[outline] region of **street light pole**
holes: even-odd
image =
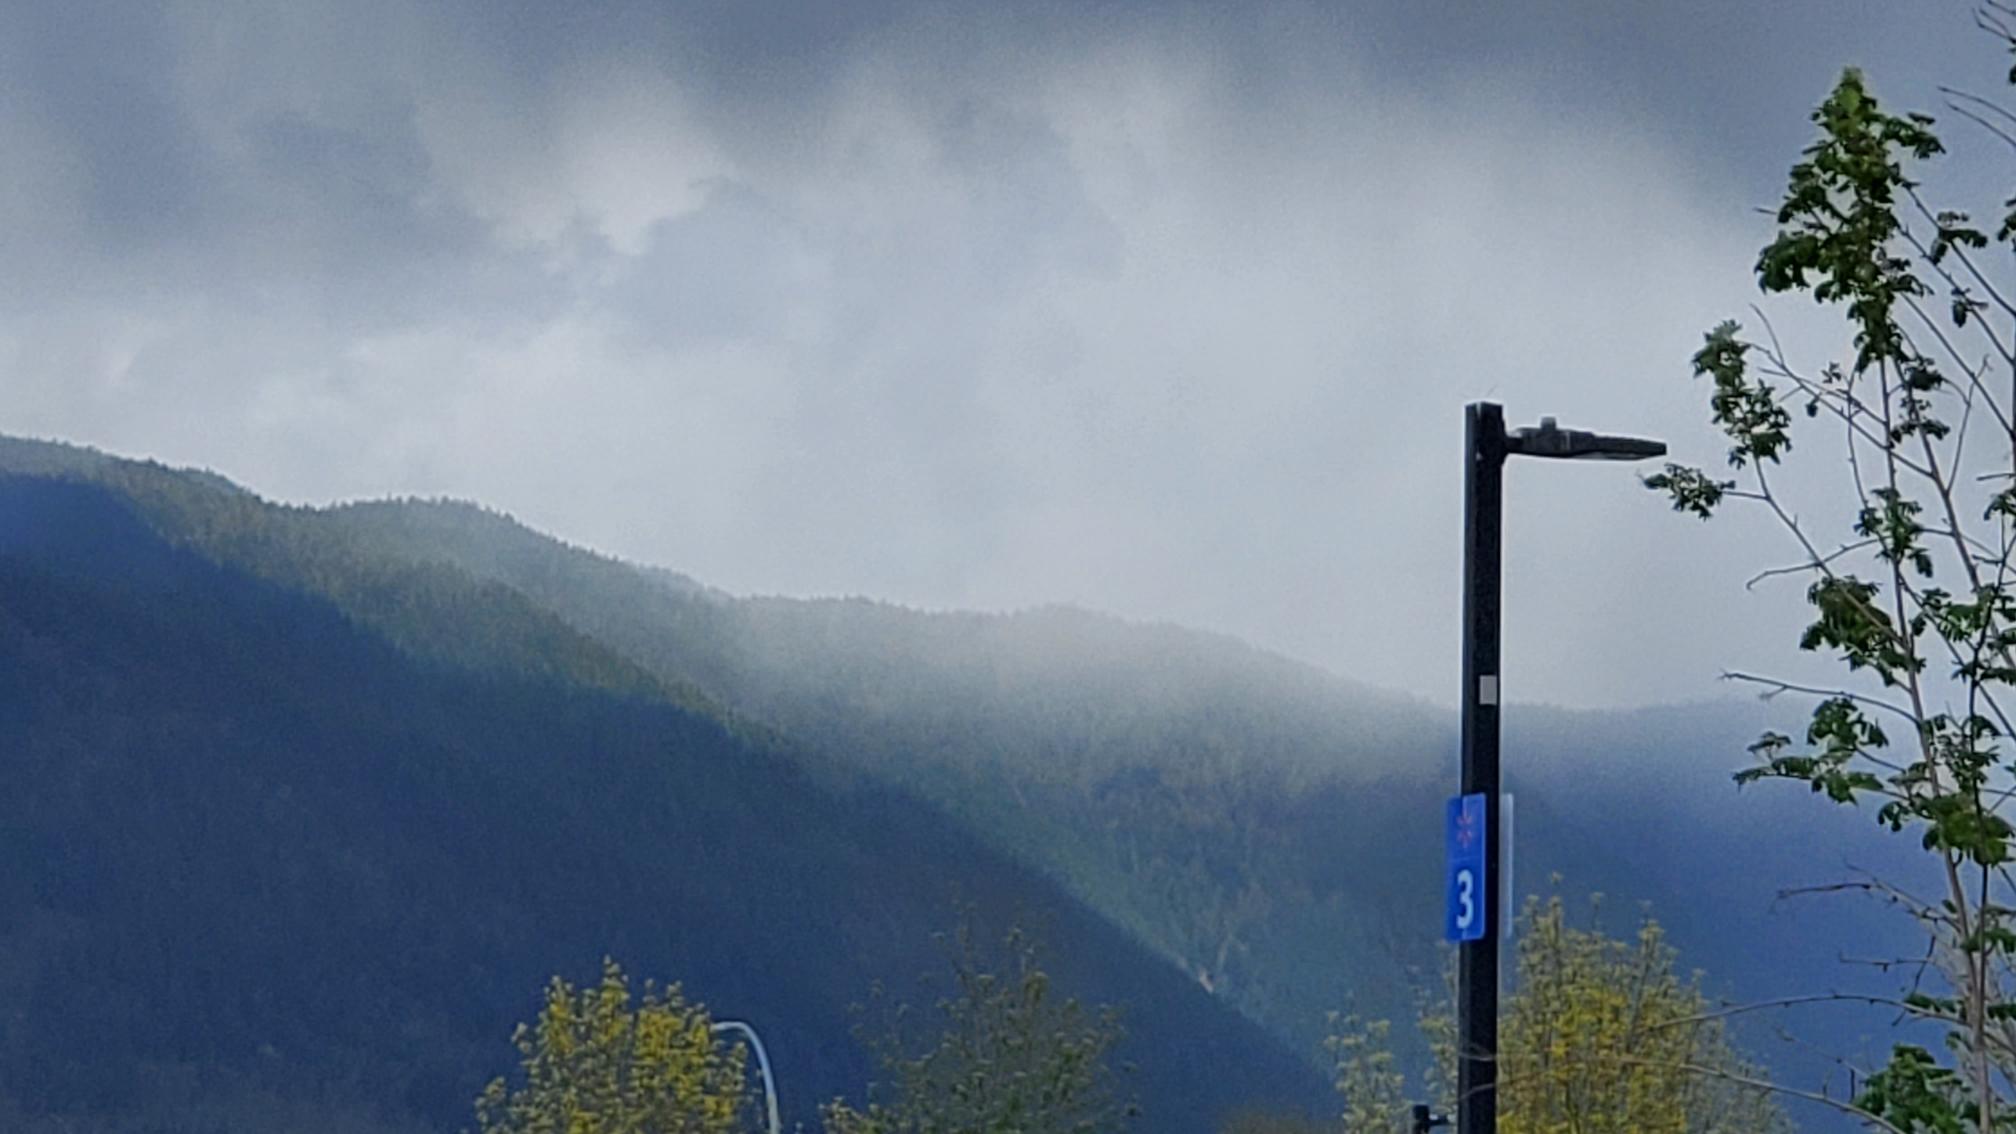
[[[1500,405],[1480,402],[1466,407],[1466,460],[1460,792],[1483,795],[1485,844],[1481,896],[1485,912],[1482,936],[1459,944],[1457,988],[1458,1042],[1457,1134],[1496,1134],[1496,1071],[1500,901],[1499,643],[1501,574],[1502,478],[1507,439]]]
[[[1463,794],[1483,796],[1483,870],[1479,882],[1482,934],[1459,944],[1457,990],[1458,1037],[1457,1134],[1497,1134],[1497,1037],[1501,931],[1507,911],[1499,910],[1503,829],[1500,822],[1500,644],[1502,557],[1502,479],[1505,460],[1510,454],[1559,459],[1638,460],[1665,454],[1663,442],[1560,429],[1553,418],[1543,418],[1540,425],[1507,432],[1500,405],[1483,401],[1466,406],[1465,515],[1460,787]]]

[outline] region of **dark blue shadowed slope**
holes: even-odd
[[[326,605],[165,545],[108,492],[73,482],[0,476],[0,813],[0,966],[10,1005],[0,1016],[0,1092],[25,1109],[80,1117],[167,1113],[181,1100],[273,1094],[341,1102],[446,1130],[462,1126],[481,1083],[510,1064],[510,1026],[531,1016],[548,976],[590,979],[606,953],[638,975],[675,979],[721,1014],[755,1021],[769,1042],[792,1114],[811,1125],[815,1105],[842,1092],[857,1098],[871,1071],[851,1035],[850,1007],[879,980],[901,993],[937,961],[929,934],[952,924],[954,899],[975,902],[985,923],[1044,922],[1061,985],[1091,999],[1126,1003],[1147,1129],[1202,1132],[1238,1104],[1324,1105],[1326,1088],[1301,1062],[1108,925],[896,791],[812,784],[785,755],[749,746],[711,718],[661,704],[507,675],[476,677],[416,663]]]

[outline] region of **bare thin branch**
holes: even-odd
[[[1745,589],[1755,589],[1758,583],[1771,578],[1819,571],[1836,560],[1856,551],[1863,550],[1877,543],[1876,539],[1870,538],[1844,545],[1816,562],[1805,562],[1762,570],[1745,582]]]
[[[1663,1066],[1787,1097],[1800,1099],[1829,1107],[1854,1117],[1871,1128],[1896,1134],[1909,1134],[1909,1132],[1844,1100],[1836,1099],[1823,1093],[1785,1086],[1768,1080],[1723,1069],[1688,1063],[1669,1063],[1620,1056],[1620,1062],[1654,1066]]]
[[[1894,714],[1916,725],[1918,719],[1909,708],[1888,700],[1844,689],[1807,685],[1740,671],[1726,671],[1720,675],[1723,680],[1763,686],[1768,691],[1760,695],[1767,699],[1785,693],[1798,693],[1830,698],[1839,698],[1881,709]]]

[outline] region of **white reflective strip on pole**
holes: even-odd
[[[1516,924],[1514,872],[1515,858],[1515,797],[1510,793],[1500,793],[1500,879],[1501,939],[1508,943],[1512,941]]]

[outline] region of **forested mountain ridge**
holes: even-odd
[[[566,546],[493,511],[445,501],[390,501],[343,506],[333,514],[380,542],[512,585],[658,674],[802,739],[829,759],[926,795],[996,846],[1038,867],[1301,1050],[1316,1053],[1331,1010],[1348,1006],[1404,1018],[1433,976],[1440,919],[1440,812],[1454,778],[1455,715],[1412,699],[1365,688],[1224,637],[1056,607],[1006,615],[922,612],[864,599],[742,598]],[[1547,891],[1558,873],[1571,893],[1605,892],[1624,911],[1650,900],[1688,952],[1738,998],[1852,983],[1863,975],[1832,972],[1835,940],[1891,940],[1899,927],[1868,906],[1780,902],[1779,891],[1895,862],[1897,848],[1874,838],[1867,819],[1766,787],[1739,794],[1728,777],[1773,711],[1755,702],[1731,701],[1609,714],[1517,706],[1506,714],[1507,785],[1519,803],[1510,883],[1519,895]],[[1794,1051],[1791,1062],[1817,1073],[1824,1065]]]
[[[564,544],[473,504],[407,500],[301,510],[265,504],[220,480],[21,442],[0,447],[0,469],[37,460],[120,491],[165,537],[263,578],[314,591],[414,656],[481,674],[529,674],[650,699],[669,697],[837,786],[871,784],[931,803],[992,849],[1031,866],[1315,1062],[1329,1009],[1352,1007],[1404,1017],[1437,963],[1441,802],[1453,781],[1454,714],[1359,687],[1222,637],[1057,608],[1005,615],[918,612],[871,601],[738,598],[662,569],[637,567]],[[1507,787],[1519,794],[1513,872],[1520,893],[1543,889],[1561,871],[1572,893],[1600,889],[1626,908],[1651,899],[1686,957],[1738,998],[1837,987],[1838,942],[1882,942],[1888,925],[1876,909],[1778,903],[1778,890],[1889,861],[1863,818],[1768,789],[1736,794],[1727,775],[1769,714],[1753,705],[1723,704],[1628,713],[1571,713],[1516,707],[1507,712]],[[1819,1075],[1828,1065],[1793,1050],[1786,1066]],[[1880,1029],[1826,1023],[1832,1035],[1879,1037]]]
[[[549,674],[619,691],[658,691],[747,730],[777,729],[838,767],[869,773],[944,806],[999,848],[1029,861],[1148,941],[1202,984],[1267,1020],[1262,988],[1303,1019],[1283,1032],[1313,1051],[1325,1005],[1342,999],[1352,982],[1326,962],[1321,994],[1247,977],[1253,935],[1268,909],[1289,920],[1317,918],[1322,936],[1355,958],[1381,953],[1388,916],[1364,917],[1371,901],[1390,914],[1408,886],[1356,894],[1351,912],[1285,885],[1299,876],[1274,859],[1306,857],[1301,824],[1266,821],[1333,806],[1340,775],[1364,791],[1399,773],[1426,783],[1433,767],[1407,768],[1394,754],[1421,752],[1419,705],[1342,686],[1326,675],[1226,639],[1057,608],[1010,616],[924,614],[870,601],[738,600],[665,571],[643,570],[536,534],[500,514],[457,502],[398,501],[312,509],[271,505],[211,474],[192,474],[45,443],[13,441],[0,451],[0,465],[82,476],[122,492],[166,536],[261,577],[315,591],[415,655],[482,670]]]
[[[691,701],[692,692],[673,689],[512,590],[414,558],[379,554],[333,531],[322,510],[270,503],[213,473],[110,458],[96,451],[53,443],[0,437],[0,472],[83,479],[119,494],[164,538],[269,581],[325,595],[351,616],[416,656],[478,670],[535,674],[613,691]]]
[[[512,588],[675,687],[697,689],[707,701],[774,728],[832,762],[930,798],[999,849],[1029,862],[1142,938],[1204,987],[1230,1000],[1314,1056],[1328,1007],[1347,1001],[1375,957],[1389,990],[1393,927],[1416,920],[1434,865],[1420,857],[1394,872],[1376,826],[1323,830],[1322,816],[1353,811],[1359,799],[1411,788],[1427,814],[1439,787],[1435,740],[1421,734],[1422,705],[1353,686],[1230,639],[1055,607],[1012,615],[928,614],[868,600],[744,599],[558,543],[494,512],[456,502],[407,500],[338,506],[326,518],[365,545],[428,563],[445,563]],[[1312,860],[1320,873],[1356,869],[1353,885],[1327,889],[1307,878]]]
[[[865,781],[843,790],[697,712],[654,697],[418,659],[317,595],[255,578],[151,534],[123,497],[75,480],[0,475],[0,751],[0,841],[13,865],[0,880],[0,1127],[12,1131],[447,1130],[465,1123],[474,1092],[507,1061],[510,1024],[527,1017],[547,976],[589,976],[606,953],[640,972],[684,980],[691,995],[762,1027],[795,1115],[836,1094],[858,1095],[870,1074],[849,1007],[878,983],[908,995],[963,900],[985,928],[1032,920],[1047,934],[1062,988],[1127,1005],[1135,1088],[1155,1128],[1207,1131],[1232,1107],[1259,1102],[1320,1106],[1326,1086],[1297,1059],[1147,955],[1101,919],[900,793]]]

